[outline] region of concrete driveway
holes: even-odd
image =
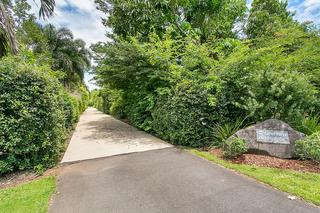
[[[102,212],[111,213],[255,213],[319,213],[320,209],[303,201],[297,200],[289,200],[286,194],[272,188],[259,183],[254,180],[238,174],[195,156],[175,148],[160,140],[98,111],[90,108],[82,116],[64,158],[63,162],[69,162],[90,159],[85,161],[75,162],[64,166],[58,180],[57,194],[53,198],[49,213],[98,213]]]
[[[62,163],[99,158],[104,157],[122,154],[145,151],[171,147],[171,145],[163,141],[131,126],[99,111],[93,108],[88,108],[81,116],[66,152],[62,160]]]

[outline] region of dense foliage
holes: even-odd
[[[311,80],[319,74],[310,74],[319,68],[303,66],[298,68],[296,64],[304,63],[303,61],[305,57],[310,57],[310,63],[315,64],[317,60],[309,50],[310,40],[315,45],[319,44],[320,38],[305,32],[301,29],[294,27],[287,30],[281,31],[272,39],[261,42],[259,47],[250,48],[250,45],[241,45],[231,54],[226,59],[221,60],[219,70],[223,80],[223,89],[222,103],[224,111],[220,111],[228,118],[231,119],[245,115],[249,116],[249,121],[259,121],[268,118],[277,118],[291,123],[295,120],[300,118],[305,113],[317,112],[319,108],[319,87]]]
[[[10,52],[16,54],[18,50],[17,40],[15,32],[15,21],[20,24],[19,20],[15,20],[15,18],[24,18],[29,16],[26,11],[31,8],[27,1],[28,0],[2,0],[0,3],[0,57],[5,55]],[[49,17],[53,14],[55,5],[55,0],[41,0],[37,2],[40,3],[40,7],[39,14],[40,17],[45,18]],[[13,10],[14,14],[11,14]]]
[[[86,70],[90,67],[90,53],[86,46],[85,42],[80,39],[74,39],[73,33],[69,29],[65,28],[56,29],[53,25],[48,25],[43,28],[40,28],[40,30],[43,34],[47,42],[48,46],[48,51],[52,58],[52,70],[60,70],[64,72],[63,82],[67,87],[71,87],[70,83],[76,83],[83,82],[84,78],[84,74]]]
[[[40,66],[33,63],[28,57],[32,57],[32,53],[24,52],[20,56],[2,58],[0,62],[0,151],[0,174],[15,170],[34,169],[41,172],[45,168],[53,166],[60,155],[60,153],[64,147],[64,141],[67,134],[78,120],[80,114],[86,107],[88,99],[88,93],[86,90],[82,95],[78,97],[67,92],[60,83],[54,72],[49,67],[44,65]]]
[[[28,12],[30,6],[26,0],[0,2],[0,39],[7,39],[0,41],[0,156],[0,175],[8,172],[17,170],[34,169],[40,172],[56,163],[64,146],[64,142],[67,135],[78,120],[81,113],[87,108],[89,100],[89,93],[83,81],[85,71],[90,68],[90,54],[83,41],[78,39],[74,39],[71,31],[65,28],[59,29],[49,25],[43,27],[36,22],[36,17]],[[48,16],[52,14],[54,4],[54,0],[41,0],[40,16]],[[11,28],[2,29],[4,25],[8,24],[8,20]],[[14,56],[10,55],[10,47]],[[9,32],[14,33],[8,37]]]
[[[234,31],[234,27],[239,21],[243,19],[246,8],[246,0],[209,0],[205,1],[183,0],[152,0],[148,1],[142,0],[94,0],[98,5],[100,10],[111,15],[102,23],[106,26],[111,28],[113,33],[111,37],[115,35],[125,37],[132,36],[136,36],[144,40],[152,32],[156,32],[159,36],[163,35],[168,27],[173,27],[175,35],[184,35],[195,34],[200,36],[202,40],[207,40],[210,36],[214,36],[220,38],[237,36]]]
[[[250,13],[248,20],[247,26],[245,30],[247,35],[251,38],[255,38],[263,36],[268,36],[273,35],[276,31],[280,29],[287,24],[291,24],[292,20],[292,15],[287,9],[288,1],[268,0],[254,0],[251,6]]]
[[[101,10],[110,14],[103,24],[113,29],[112,42],[104,44],[100,43],[92,47],[98,64],[95,71],[97,83],[103,88],[95,92],[93,104],[105,112],[128,119],[134,125],[144,130],[152,132],[174,144],[193,146],[205,146],[214,141],[215,145],[219,145],[216,133],[220,133],[221,138],[229,137],[232,131],[240,128],[233,125],[241,121],[241,127],[270,118],[278,118],[307,133],[307,125],[312,124],[304,122],[307,117],[318,116],[320,105],[319,81],[320,77],[320,66],[319,59],[320,43],[319,32],[310,25],[294,21],[292,13],[287,11],[287,2],[276,0],[261,1],[255,0],[247,16],[244,1],[139,1],[96,0]]]
[[[304,139],[297,141],[295,145],[295,152],[297,156],[298,157],[302,159],[310,159],[319,164],[320,164],[320,132],[316,132],[311,135],[307,137]]]
[[[1,152],[0,169],[0,174],[15,169],[23,169],[44,166],[44,167],[51,166],[58,155],[64,133],[64,119],[63,102],[61,98],[62,89],[56,79],[40,70],[40,68],[26,63],[22,60],[17,58],[7,58],[1,60],[0,67],[0,88],[1,92],[0,99],[0,148]]]
[[[210,145],[212,140],[211,135],[211,128],[206,124],[212,124],[216,119],[214,111],[209,99],[211,90],[207,88],[199,82],[188,81],[190,82],[183,82],[178,84],[167,93],[169,94],[162,95],[158,100],[154,108],[151,110],[152,114],[152,119],[148,120],[149,124],[156,133],[161,137],[175,144],[180,145],[197,147]]]

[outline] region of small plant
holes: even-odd
[[[304,117],[301,123],[298,127],[299,130],[308,135],[310,135],[316,132],[319,132],[320,130],[320,116],[316,115],[309,115],[311,116]]]
[[[247,152],[248,150],[247,144],[245,140],[241,138],[237,138],[235,137],[225,142],[224,151],[223,153],[224,157],[229,158],[235,158]]]
[[[301,140],[296,141],[295,146],[295,153],[297,157],[304,160],[309,159],[319,164],[320,164],[320,131],[319,131]]]
[[[216,125],[213,129],[213,141],[212,146],[217,146],[223,148],[224,148],[226,140],[234,134],[244,126],[243,124],[244,124],[245,119],[238,119],[233,123],[228,123],[221,125]]]

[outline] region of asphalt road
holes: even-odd
[[[116,213],[225,213],[297,213],[320,213],[319,208],[299,200],[289,200],[286,194],[248,178],[211,163],[205,160],[174,148],[163,149],[123,155],[85,161],[65,166],[59,177],[58,188],[58,193],[54,198],[50,209],[50,213],[93,213],[97,212]]]

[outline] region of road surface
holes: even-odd
[[[320,213],[320,208],[299,200],[288,200],[288,195],[272,188],[259,183],[254,180],[235,173],[191,154],[172,147],[160,140],[139,131],[109,116],[103,114],[93,109],[89,109],[82,117],[66,154],[65,161],[75,160],[77,162],[65,165],[58,179],[58,191],[53,200],[48,212],[55,213],[94,213],[98,212],[115,213],[256,213]],[[99,158],[104,154],[108,154],[103,158]],[[113,156],[118,153],[122,153],[122,155]],[[83,154],[77,155],[77,151]]]

